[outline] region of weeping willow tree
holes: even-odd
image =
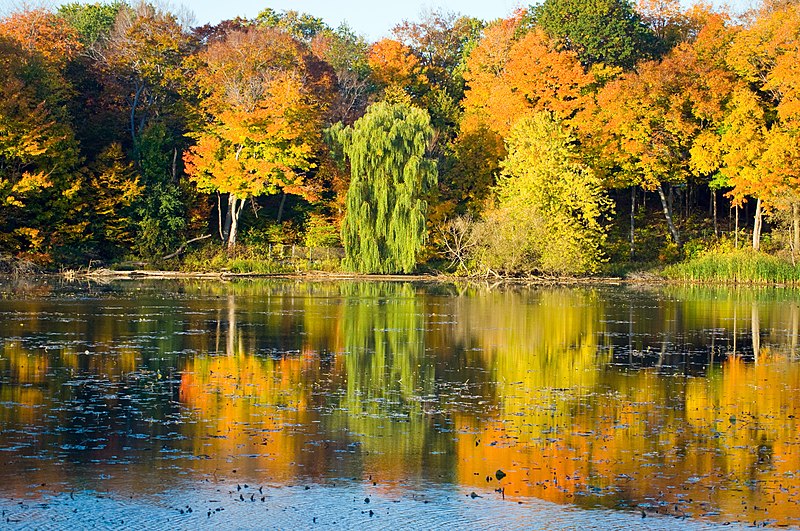
[[[407,104],[378,103],[371,106],[366,114],[351,127],[335,126],[330,135],[339,143],[350,162],[351,182],[346,197],[346,214],[343,222],[342,237],[345,250],[344,268],[363,273],[409,273],[414,269],[418,255],[425,242],[427,203],[424,198],[425,193],[437,183],[436,164],[425,155],[434,132],[427,112]]]

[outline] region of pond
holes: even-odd
[[[800,526],[800,293],[786,289],[645,288],[629,287],[534,288],[447,284],[270,280],[223,282],[173,281],[119,281],[105,285],[58,282],[0,283],[0,524],[11,528],[130,527],[306,528],[313,527],[524,528],[600,527],[697,528],[724,526]]]

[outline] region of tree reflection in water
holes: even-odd
[[[136,493],[161,491],[181,477],[192,479],[247,478],[279,484],[369,477],[383,492],[401,494],[426,485],[518,500],[530,497],[584,507],[626,508],[724,521],[774,520],[777,524],[798,524],[798,431],[800,372],[797,355],[800,314],[793,291],[771,290],[577,288],[497,289],[442,284],[254,281],[237,283],[129,283],[100,287],[4,287],[0,308],[1,351],[0,422],[4,462],[2,491],[7,496],[27,495],[32,482],[58,486],[54,489],[100,488]]]

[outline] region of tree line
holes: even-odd
[[[755,251],[763,245],[793,261],[800,244],[800,146],[800,5],[795,1],[771,0],[740,16],[701,3],[683,9],[678,1],[548,0],[492,22],[435,10],[395,26],[390,37],[371,43],[344,25],[334,29],[310,14],[266,9],[252,19],[239,18],[197,27],[181,14],[147,2],[70,3],[53,10],[22,10],[0,19],[0,252],[48,266],[139,257],[151,260],[171,254],[189,240],[208,234],[231,253],[239,246],[261,242],[345,246],[344,268],[365,272],[411,272],[423,263],[468,273],[592,273],[605,263],[671,261],[730,239],[738,247],[745,230]]]

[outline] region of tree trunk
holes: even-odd
[[[282,196],[278,211],[277,218],[277,223],[280,224],[281,222],[283,212],[287,194],[284,192]]]
[[[234,197],[231,193],[228,196],[228,205],[222,230],[222,238],[223,242],[228,242],[231,231],[232,224],[233,220],[233,215],[232,204]]]
[[[739,209],[738,204],[735,208],[735,249],[738,249],[739,237]]]
[[[631,186],[631,200],[630,223],[630,259],[633,260],[635,253],[635,218],[636,196],[636,186]]]
[[[714,188],[712,191],[711,189],[712,199],[712,208],[713,224],[715,238],[719,236],[717,216],[717,192]]]
[[[223,225],[221,205],[221,194],[217,191],[217,195],[218,223],[218,229],[221,240],[224,242],[225,238],[223,230]]]
[[[679,246],[681,245],[679,233],[673,221],[671,205],[664,192],[662,185],[659,183],[657,190],[662,203],[662,207],[673,241]]]
[[[756,210],[754,218],[754,225],[752,241],[753,249],[755,251],[760,251],[760,239],[762,228],[762,214],[761,199],[758,197],[756,205]]]
[[[231,220],[230,229],[227,240],[227,246],[230,251],[235,247],[238,228],[238,221],[241,211],[245,204],[246,199],[239,199],[231,193],[229,201],[229,212]]]

